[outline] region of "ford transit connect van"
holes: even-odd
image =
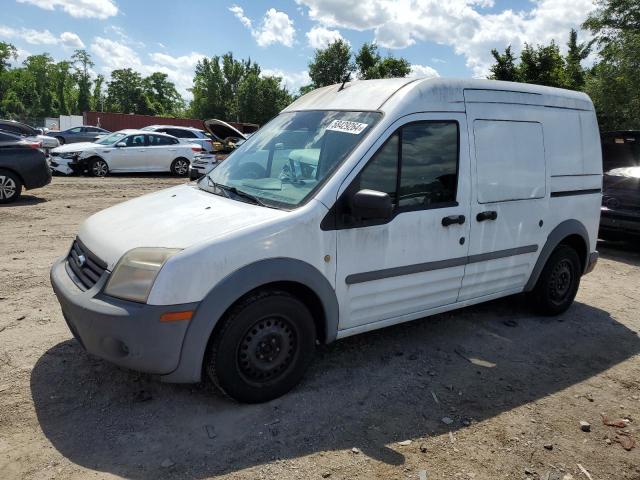
[[[594,268],[601,196],[602,166],[598,128],[592,103],[586,94],[532,85],[478,80],[388,79],[352,82],[318,89],[296,100],[199,181],[149,194],[99,212],[85,221],[67,255],[52,266],[51,281],[70,329],[87,351],[125,367],[156,374],[168,382],[199,382],[205,374],[229,396],[244,402],[260,402],[282,395],[299,382],[313,355],[315,345],[520,292],[530,292],[542,314],[561,314],[572,304],[582,275]]]

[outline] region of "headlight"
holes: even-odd
[[[108,295],[119,298],[138,302],[145,303],[160,269],[169,258],[179,252],[179,249],[157,248],[136,248],[126,253],[118,262],[108,281],[104,292]]]
[[[67,159],[71,159],[80,154],[80,152],[66,152],[59,155],[63,158]]]

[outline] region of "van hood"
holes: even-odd
[[[230,137],[234,137],[239,138],[246,140],[246,136],[238,130],[229,124],[223,121],[216,119],[210,119],[203,122],[203,123],[206,130],[215,137],[221,140],[224,140]]]
[[[201,190],[194,184],[187,184],[152,193],[108,208],[88,218],[81,227],[78,236],[91,252],[108,264],[108,269],[112,270],[120,258],[129,250],[140,247],[159,247],[184,249],[247,227],[254,227],[258,224],[268,222],[283,217],[287,212],[230,199]]]
[[[52,152],[59,153],[76,152],[80,152],[85,150],[90,149],[96,148],[96,144],[88,142],[79,142],[77,143],[72,143],[63,145],[53,149]]]

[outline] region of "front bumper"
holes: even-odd
[[[206,174],[204,167],[202,167],[190,165],[189,170],[189,179],[192,180],[197,180]]]
[[[165,313],[194,310],[198,303],[166,306],[149,305],[113,298],[101,293],[108,277],[107,271],[90,290],[82,291],[73,281],[68,270],[66,258],[61,258],[52,267],[50,275],[52,285],[61,307],[63,315],[73,335],[88,352],[123,367],[153,374],[169,374],[178,367],[184,338],[190,321],[160,322],[160,316]]]

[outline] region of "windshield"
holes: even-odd
[[[96,141],[95,143],[102,145],[110,145],[114,144],[123,139],[126,135],[125,133],[117,132],[110,134]]]
[[[379,120],[382,115],[378,112],[313,111],[282,113],[255,133],[197,184],[201,189],[216,193],[215,184],[249,194],[267,206],[287,208],[293,208],[299,205],[329,176]]]

